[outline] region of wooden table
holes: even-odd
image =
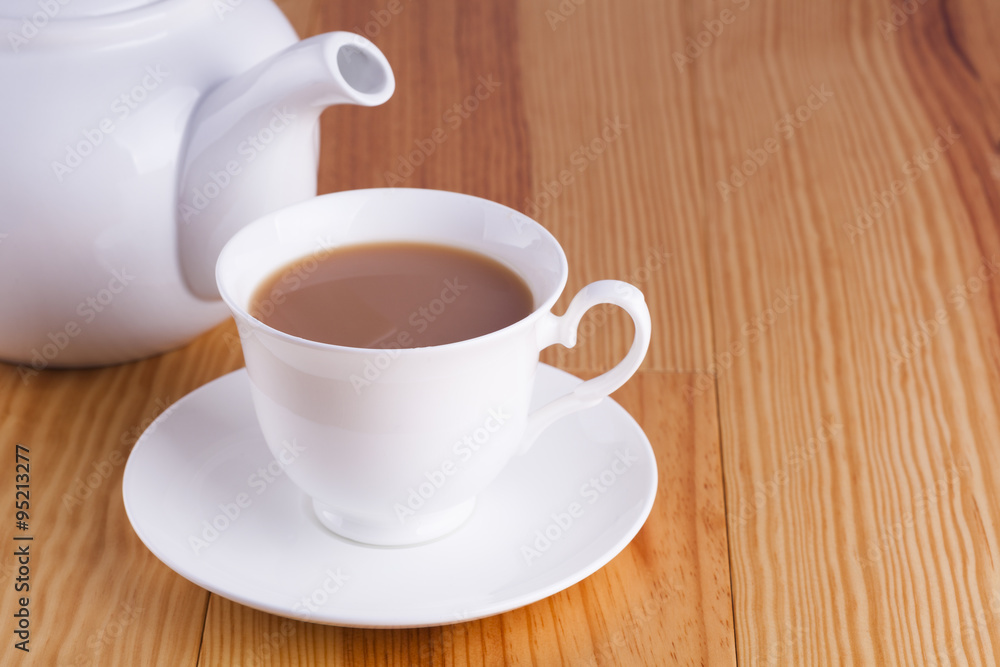
[[[994,664],[1000,651],[1000,347],[998,343],[1000,221],[1000,4],[979,0],[805,0],[455,2],[286,0],[282,5],[302,36],[343,28],[368,34],[394,64],[398,92],[381,109],[334,108],[324,115],[321,192],[393,184],[450,189],[487,197],[530,213],[562,240],[572,268],[567,293],[606,276],[631,280],[645,292],[653,314],[655,338],[641,374],[614,396],[648,432],[661,467],[658,499],[646,526],[620,556],[584,582],[526,608],[479,621],[419,630],[358,630],[283,621],[210,594],[173,573],[146,550],[127,523],[121,500],[122,463],[145,424],[182,395],[243,364],[229,323],[177,351],[138,363],[100,370],[46,371],[25,385],[14,367],[0,366],[0,443],[7,454],[20,441],[31,448],[34,471],[36,545],[31,654],[12,650],[12,522],[2,522],[3,665],[346,665]],[[596,330],[576,351],[546,351],[545,361],[588,377],[622,356],[632,333],[623,315],[592,312]],[[446,136],[407,176],[401,162],[439,127]],[[486,79],[494,83],[475,110],[445,117]],[[96,489],[73,502],[72,489],[94,471],[106,471]],[[13,462],[2,467],[8,485]]]

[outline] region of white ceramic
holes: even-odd
[[[597,404],[637,371],[650,342],[650,316],[640,290],[622,281],[599,281],[581,289],[561,318],[550,313],[567,280],[567,261],[557,241],[537,223],[500,204],[462,194],[422,189],[373,189],[327,194],[266,216],[239,231],[223,249],[216,269],[220,293],[237,320],[257,414],[266,441],[290,478],[311,497],[320,520],[337,533],[365,543],[385,545],[411,544],[433,539],[455,529],[472,514],[476,498],[517,452],[524,452],[542,430],[562,416]],[[247,313],[251,296],[263,280],[291,261],[342,246],[383,240],[428,242],[475,250],[501,262],[524,278],[534,295],[534,313],[507,328],[477,338],[441,346],[390,350],[350,348],[304,340],[266,327]],[[588,309],[602,303],[618,304],[633,318],[636,333],[630,351],[617,366],[529,415],[528,407],[540,350],[554,344],[575,345],[577,324]],[[462,295],[446,285],[432,313]]]
[[[387,101],[394,89],[393,74],[383,55],[362,36],[330,32],[301,42],[272,0],[0,0],[0,264],[0,359],[23,363],[33,371],[52,366],[81,366],[126,361],[180,346],[228,315],[215,290],[214,267],[219,249],[238,227],[266,213],[315,195],[318,152],[318,116],[326,105],[348,103],[371,106]]]
[[[241,369],[194,391],[159,417],[135,445],[124,471],[123,492],[127,514],[138,536],[160,560],[190,581],[238,603],[280,615],[319,623],[367,627],[405,627],[447,624],[497,614],[547,597],[589,576],[619,553],[639,531],[653,504],[657,482],[656,463],[647,439],[633,419],[612,400],[565,418],[546,431],[528,454],[513,461],[481,497],[474,515],[461,529],[439,540],[409,548],[366,547],[331,535],[306,508],[307,498],[279,471],[255,423],[247,374]],[[580,380],[542,364],[535,379],[535,406],[571,390]]]

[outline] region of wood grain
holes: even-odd
[[[650,517],[633,542],[607,566],[575,586],[535,604],[491,618],[442,627],[408,630],[360,630],[296,622],[259,612],[213,595],[210,602],[199,664],[205,667],[236,664],[278,666],[309,664],[419,666],[454,665],[566,665],[583,666],[676,664],[689,665],[735,665],[725,519],[714,396],[709,394],[688,403],[682,393],[692,379],[690,375],[643,372],[614,396],[640,423],[653,444],[659,468],[658,495]]]
[[[4,447],[2,468],[5,486],[14,484],[14,444],[21,443],[30,450],[30,530],[16,533],[30,536],[29,606],[31,623],[28,655],[14,649],[9,627],[18,601],[13,590],[17,564],[6,554],[0,566],[4,636],[0,664],[69,666],[161,664],[195,665],[209,595],[159,562],[131,530],[121,498],[123,465],[137,438],[156,416],[184,394],[243,363],[238,349],[227,348],[221,335],[209,335],[182,350],[141,362],[104,369],[68,371],[46,370],[34,377],[8,365],[0,365],[0,441]],[[10,501],[0,534],[5,553],[14,550],[13,490],[3,493]]]
[[[584,285],[598,279],[615,278],[636,284],[650,301],[655,335],[643,368],[678,371],[707,368],[710,358],[710,305],[703,233],[703,195],[699,185],[699,151],[693,81],[672,65],[669,45],[684,39],[686,4],[653,0],[623,3],[522,3],[520,53],[533,168],[529,197],[515,206],[540,221],[560,240],[568,256],[571,274],[560,308]],[[607,368],[623,356],[631,341],[631,329],[623,313],[594,313],[595,334],[581,351],[550,350],[545,361],[564,368],[591,370]]]
[[[889,30],[893,4],[858,2],[806,4],[787,1],[771,3],[708,3],[697,15],[699,25],[732,8],[736,16],[693,64],[706,117],[702,141],[710,242],[715,343],[738,655],[747,664],[993,664],[1000,646],[998,554],[998,450],[997,285],[989,262],[999,259],[994,186],[984,168],[995,149],[997,67],[974,36],[992,21],[978,16],[985,3],[921,3]],[[967,68],[963,54],[978,49],[976,73]],[[783,289],[792,293],[790,306],[775,302]],[[787,112],[801,116],[788,127],[780,125]],[[950,128],[962,138],[942,142]],[[954,296],[962,284],[971,294]]]

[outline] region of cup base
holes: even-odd
[[[446,510],[434,512],[418,512],[404,521],[397,519],[382,522],[362,521],[347,515],[320,501],[313,499],[312,504],[315,514],[324,527],[341,537],[367,545],[396,547],[417,545],[440,538],[456,530],[469,519],[475,509],[475,497],[455,507]]]

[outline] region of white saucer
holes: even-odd
[[[135,444],[124,473],[123,492],[126,512],[138,536],[161,561],[188,580],[235,602],[278,615],[319,623],[361,627],[415,627],[446,624],[493,615],[532,603],[573,585],[606,564],[631,541],[652,509],[657,483],[656,460],[645,434],[627,412],[609,398],[594,408],[569,416],[547,429],[527,454],[514,460],[479,499],[473,516],[457,531],[436,541],[413,547],[383,548],[360,545],[332,534],[318,522],[305,497],[284,475],[272,477],[265,470],[273,460],[255,421],[245,369],[220,378],[189,394],[158,418]],[[573,388],[579,379],[543,364],[537,374],[533,404],[537,406]],[[203,521],[222,529],[213,540]]]

